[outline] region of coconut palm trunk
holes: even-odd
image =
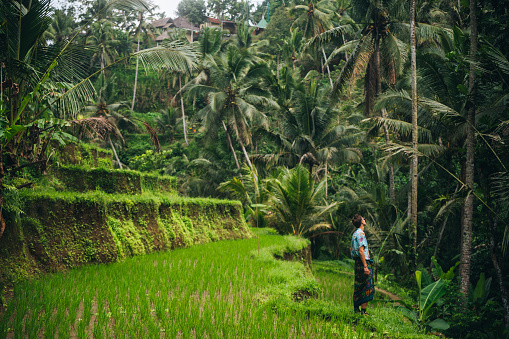
[[[328,195],[328,159],[326,159],[325,168],[325,196],[327,199]]]
[[[3,180],[5,173],[4,174],[3,159],[3,151],[4,150],[0,151],[0,240],[5,230],[6,225],[5,220],[3,216]]]
[[[249,156],[247,152],[243,142],[241,138],[239,137],[238,136],[238,140],[240,144],[244,155],[247,163],[253,173],[254,173],[253,166],[249,158]],[[256,174],[253,174],[255,178],[256,181],[257,179],[257,178]]]
[[[495,239],[501,237],[497,236],[497,231],[499,218],[498,217],[499,213],[498,208],[495,217],[489,209],[487,212],[487,222],[488,234],[490,253],[493,265],[497,279],[499,287],[501,300],[504,313],[504,320],[505,326],[509,328],[509,300],[507,290],[504,283],[504,276],[501,268],[499,262],[499,258],[497,255],[497,243]],[[486,198],[489,205],[493,207],[493,203],[489,185],[486,185],[483,187],[486,193]]]
[[[186,128],[185,115],[183,98],[182,93],[181,78],[181,74],[179,74],[179,88],[181,103],[182,118],[184,135],[186,145],[188,145],[187,132]]]
[[[469,97],[466,132],[466,149],[465,172],[465,183],[469,191],[465,199],[463,207],[463,213],[461,229],[460,274],[461,279],[460,292],[463,296],[465,301],[468,299],[471,257],[472,235],[473,209],[473,195],[470,191],[474,189],[474,184],[475,136],[474,132],[475,118],[475,102],[474,98],[475,90],[476,71],[473,63],[470,64],[469,85]],[[478,40],[477,31],[476,8],[477,4],[475,0],[470,0],[470,27],[471,31],[470,40],[470,59],[475,60],[477,49]]]
[[[327,63],[327,70],[330,83],[332,89],[333,85],[333,82],[331,78],[329,65]],[[323,54],[324,59],[324,63],[328,62],[327,61],[327,57],[325,53],[323,46],[321,49]]]
[[[412,148],[417,152],[418,138],[418,127],[417,106],[416,57],[416,46],[415,23],[415,0],[410,0],[410,24],[411,70],[412,117]],[[411,161],[411,236],[413,239],[413,250],[415,256],[417,252],[417,213],[418,179],[418,158],[416,154],[413,154]]]
[[[231,137],[223,120],[222,123],[222,124],[227,137],[227,139],[228,145],[232,152],[237,168],[240,171],[241,168],[238,161],[237,156],[233,147]]]
[[[381,81],[382,82],[381,76],[380,53],[380,39],[378,36],[376,39],[374,57],[375,57],[376,77],[376,96],[380,95],[382,91]],[[393,165],[389,160],[389,182],[390,198],[391,204],[395,202],[394,174]],[[383,127],[386,147],[390,144],[390,139],[388,127],[384,121]],[[387,116],[387,112],[385,108],[381,108],[381,116],[386,119]]]
[[[489,224],[490,231],[488,232],[489,236],[490,246],[490,250],[492,261],[496,274],[500,291],[501,293],[502,304],[504,311],[504,322],[507,328],[509,326],[509,300],[507,291],[504,284],[503,275],[495,250],[496,246],[494,234],[496,232],[498,219],[496,216],[493,224],[490,219]]]
[[[123,167],[120,161],[115,148],[111,140],[110,136],[108,136],[108,139],[110,146],[111,147],[114,154],[116,160],[118,164],[120,169],[123,169]]]
[[[131,110],[131,115],[133,112],[134,107],[135,103],[135,100],[137,87],[137,83],[139,64],[139,58],[137,55],[136,60],[135,78],[133,96]],[[138,32],[137,51],[138,52],[139,52],[140,40],[140,32]]]

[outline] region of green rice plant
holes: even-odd
[[[374,330],[378,333],[388,332],[387,338],[423,337],[412,324],[401,324],[401,314],[378,307],[374,315],[383,318],[386,325],[377,325],[375,320],[357,319],[351,310],[352,277],[323,271],[315,272],[316,281],[306,266],[300,261],[288,262],[280,259],[292,251],[297,254],[308,246],[307,240],[277,235],[260,228],[259,251],[257,238],[220,242],[127,258],[123,261],[106,265],[89,265],[68,272],[44,276],[40,279],[20,282],[16,287],[15,294],[0,322],[0,337],[35,337],[122,338],[176,338],[219,338],[371,338]],[[295,291],[307,291],[311,295],[299,302],[295,301]]]

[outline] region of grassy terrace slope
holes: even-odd
[[[293,237],[280,237],[262,229],[259,241],[261,251],[257,250],[257,238],[216,242],[193,247],[129,258],[121,262],[107,265],[86,266],[69,272],[48,275],[39,280],[26,281],[16,285],[14,297],[0,321],[0,336],[63,338],[104,338],[329,338],[423,338],[414,327],[403,322],[402,316],[388,309],[376,309],[370,319],[353,316],[349,302],[351,293],[351,278],[327,272],[320,273],[321,290],[308,268],[300,262],[288,262],[274,259],[278,257],[299,258],[304,255],[309,242]],[[297,302],[292,299],[319,293],[319,299]],[[332,287],[336,296],[327,300]]]
[[[242,207],[240,202],[227,200],[186,198],[173,195],[151,192],[138,195],[109,194],[99,191],[93,191],[84,193],[50,191],[26,191],[24,197],[24,214],[17,225],[11,224],[0,241],[0,281],[14,282],[45,272],[53,272],[75,267],[87,263],[108,263],[117,261],[126,257],[220,240],[250,237],[251,234],[242,216]]]

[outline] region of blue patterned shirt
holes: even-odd
[[[365,259],[370,261],[370,258],[367,241],[365,235],[365,234],[360,228],[356,228],[358,229],[353,233],[350,247],[351,255],[352,259],[359,257],[360,257],[359,250],[360,246],[364,246]]]

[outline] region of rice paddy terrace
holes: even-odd
[[[222,241],[128,258],[121,262],[111,264],[91,265],[68,271],[45,276],[41,279],[24,281],[15,286],[14,297],[0,321],[0,337],[17,338],[206,338],[423,338],[418,329],[403,321],[402,316],[380,302],[370,318],[354,316],[351,305],[352,277],[336,273],[317,262],[314,277],[305,260],[308,241],[299,238],[278,236],[267,230],[261,230],[259,238]],[[289,255],[298,261],[285,261],[278,259]]]

